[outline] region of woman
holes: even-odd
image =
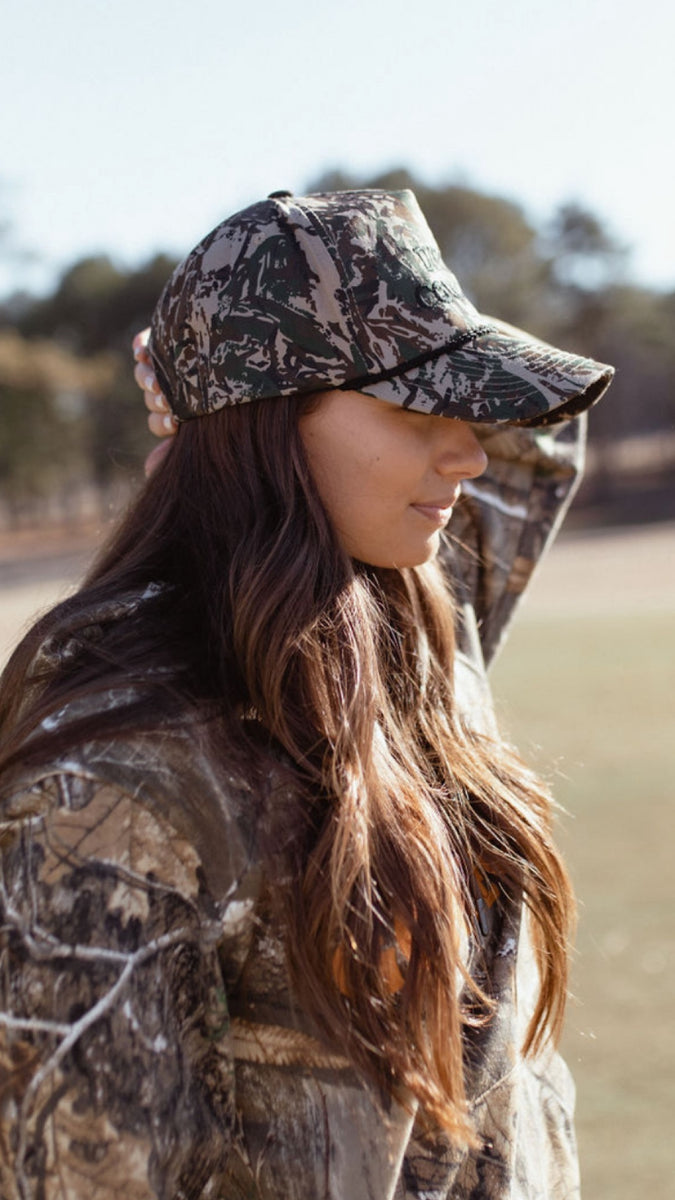
[[[553,1047],[562,1021],[572,900],[565,869],[551,839],[549,796],[496,731],[485,673],[520,593],[569,499],[579,464],[579,413],[605,391],[612,369],[556,350],[476,313],[445,266],[412,194],[370,191],[302,197],[280,192],[220,224],[175,271],[155,310],[149,346],[151,367],[180,431],[78,594],[44,617],[13,655],[2,691],[3,900],[4,905],[2,1196],[338,1198],[344,1200],[424,1197],[571,1197],[577,1188],[569,1080]]]

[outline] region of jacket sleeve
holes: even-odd
[[[473,426],[489,458],[485,474],[462,485],[463,496],[451,520],[441,559],[449,575],[459,607],[466,614],[462,635],[468,640],[466,613],[475,626],[486,666],[494,658],[517,605],[530,580],[535,567],[557,533],[580,480],[584,460],[586,420],[585,416],[543,428],[479,425]]]
[[[75,1200],[173,1200],[207,1195],[222,1171],[231,1145],[234,1116],[233,1067],[227,1008],[216,948],[219,925],[217,907],[202,898],[200,863],[193,846],[164,819],[121,788],[66,772],[49,778],[13,797],[5,808],[0,842],[0,1195],[6,1200],[42,1197]]]

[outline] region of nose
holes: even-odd
[[[458,419],[440,418],[438,453],[435,466],[439,474],[468,479],[477,477],[485,471],[488,461],[487,456],[477,437],[471,424]]]

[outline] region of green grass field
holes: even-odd
[[[580,901],[577,953],[563,1049],[577,1080],[579,1133],[584,1200],[670,1200],[675,1194],[675,1141],[672,1131],[675,1108],[675,801],[673,783],[675,760],[675,622],[672,611],[642,616],[532,617],[518,624],[495,667],[493,681],[503,727],[527,758],[534,759],[554,786],[556,797],[569,814],[561,820],[560,839],[566,851]]]

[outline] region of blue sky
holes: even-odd
[[[565,0],[565,4],[486,0],[344,0],[330,5],[317,0],[252,0],[235,4],[227,0],[105,0],[17,0],[4,8],[0,69],[0,215],[12,220],[14,241],[38,252],[38,264],[0,262],[0,294],[15,286],[45,287],[58,269],[86,253],[106,251],[129,265],[160,249],[182,254],[227,213],[282,186],[298,191],[322,170],[337,164],[364,174],[402,163],[430,182],[457,180],[519,200],[535,219],[547,216],[559,202],[573,198],[589,205],[632,250],[632,274],[648,284],[675,288],[675,168],[673,164],[672,48],[675,44],[675,7],[653,0]]]

